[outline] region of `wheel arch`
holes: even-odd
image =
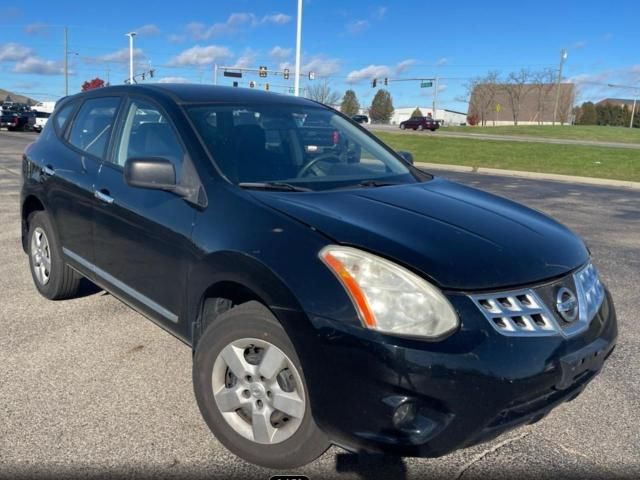
[[[198,266],[190,276],[190,305],[195,305],[195,313],[190,315],[192,348],[195,349],[200,336],[212,320],[206,315],[222,313],[231,307],[252,300],[258,301],[267,307],[281,324],[295,345],[295,338],[300,326],[296,325],[294,330],[292,318],[299,318],[302,309],[298,301],[283,279],[257,258],[238,252],[217,252],[198,262]],[[296,315],[290,315],[286,313],[295,311]],[[217,299],[227,300],[226,304]]]
[[[46,211],[44,204],[38,196],[34,194],[28,194],[23,201],[21,207],[22,245],[22,247],[25,253],[27,252],[27,240],[29,228],[29,216],[36,211]]]

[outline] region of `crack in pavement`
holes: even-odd
[[[457,480],[461,479],[466,472],[468,470],[477,463],[483,459],[488,455],[495,452],[501,448],[507,445],[522,439],[526,437],[532,433],[531,430],[523,433],[518,436],[510,438],[498,443],[492,447],[485,450],[474,457],[461,468],[459,469],[455,478]]]

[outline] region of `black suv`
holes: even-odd
[[[430,117],[420,116],[412,117],[400,123],[399,127],[403,130],[409,128],[415,130],[427,130],[434,131],[440,127],[439,122]]]
[[[36,123],[36,116],[35,112],[27,111],[3,110],[0,119],[0,128],[6,128],[10,131],[22,131],[33,130]]]
[[[507,429],[541,420],[553,407],[576,397],[595,376],[615,346],[617,333],[615,309],[582,241],[568,229],[540,213],[498,197],[426,174],[341,113],[305,99],[243,89],[192,85],[106,87],[61,100],[39,138],[25,150],[21,201],[22,236],[36,289],[50,300],[73,297],[82,277],[86,277],[192,347],[195,397],[205,420],[220,442],[246,460],[271,467],[290,468],[312,461],[333,442],[350,450],[434,457],[493,438]]]

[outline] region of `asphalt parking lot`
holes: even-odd
[[[37,294],[28,271],[28,260],[21,250],[19,208],[20,152],[36,134],[0,132],[0,328],[0,478],[76,477],[145,478],[245,478],[266,479],[275,473],[246,463],[226,451],[212,436],[200,416],[191,388],[191,349],[107,294],[87,289],[83,298],[61,302],[49,302]],[[577,400],[558,408],[538,424],[513,431],[496,440],[438,459],[393,459],[352,456],[335,447],[314,463],[295,472],[314,479],[491,478],[640,478],[640,319],[637,308],[640,280],[640,191],[462,173],[437,172],[445,176],[516,200],[554,216],[586,239],[602,275],[614,295],[619,321],[619,345],[602,373]]]

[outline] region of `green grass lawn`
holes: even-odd
[[[526,126],[468,127],[452,126],[441,129],[444,132],[454,132],[477,133],[504,135],[515,135],[564,139],[595,141],[630,143],[636,143],[640,144],[640,128],[631,129],[622,127],[592,126],[572,126],[568,125],[562,126]]]
[[[377,131],[375,134],[394,149],[411,151],[415,161],[517,170],[636,181],[640,181],[640,150],[631,149],[549,144],[483,140],[464,138],[447,138],[434,135],[413,135],[389,133]]]

